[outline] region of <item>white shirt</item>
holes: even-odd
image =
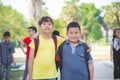
[[[116,50],[117,52],[120,48],[120,39],[115,38],[111,43]],[[114,42],[113,43],[113,41],[114,41]],[[118,42],[119,42],[119,43],[118,44]]]

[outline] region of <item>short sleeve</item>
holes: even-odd
[[[24,38],[23,41],[25,43],[27,43],[27,38]]]
[[[13,43],[11,43],[11,53],[15,53],[15,48]]]
[[[30,48],[35,49],[35,46],[34,41],[33,39],[29,45]]]
[[[92,59],[91,53],[88,53],[89,58],[88,62],[93,62],[93,57]]]
[[[65,38],[64,38],[57,36],[57,47],[63,42],[65,41]]]

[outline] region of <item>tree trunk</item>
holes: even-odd
[[[31,0],[32,5],[32,9],[31,12],[32,10],[32,15],[34,22],[34,23],[37,28],[37,30],[39,25],[38,24],[39,19],[42,17],[42,0]]]
[[[108,32],[109,30],[106,24],[104,22],[102,23],[101,24],[106,33],[106,42],[108,42]]]
[[[120,26],[120,24],[119,15],[116,15],[116,18],[117,22],[119,28]]]

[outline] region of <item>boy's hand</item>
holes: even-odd
[[[111,56],[110,61],[113,62],[113,58]]]
[[[35,33],[33,37],[33,39],[37,39],[39,34],[37,33]]]
[[[89,49],[88,48],[87,52],[91,52],[92,48],[90,44],[87,43],[87,45]]]
[[[16,65],[16,63],[17,62],[13,61],[13,65]]]
[[[33,79],[29,77],[28,80],[32,80]]]

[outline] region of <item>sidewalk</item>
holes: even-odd
[[[113,63],[109,61],[102,61],[98,62],[94,62],[94,80],[113,80]]]

